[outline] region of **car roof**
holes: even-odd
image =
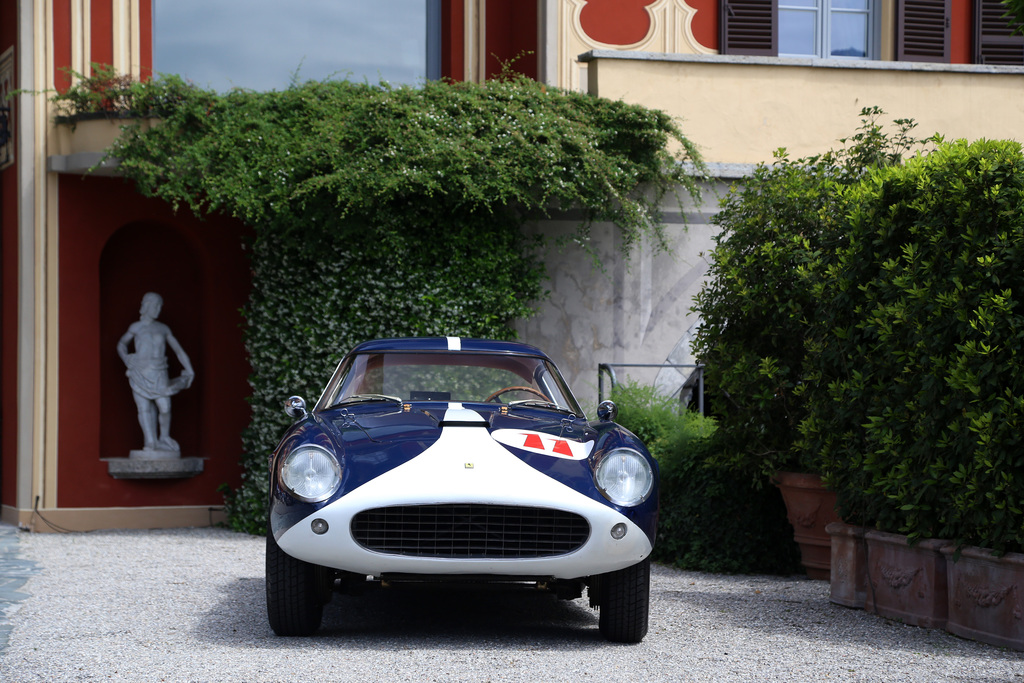
[[[401,338],[379,339],[362,343],[355,347],[349,354],[376,352],[377,353],[400,352],[404,353],[427,352],[448,352],[455,353],[462,352],[525,355],[549,360],[545,354],[535,347],[519,342],[451,337],[439,337],[425,338]]]

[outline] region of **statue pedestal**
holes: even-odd
[[[200,474],[203,470],[203,459],[196,457],[182,458],[179,451],[159,450],[131,450],[128,458],[105,458],[110,476],[116,479],[151,479],[188,478]]]

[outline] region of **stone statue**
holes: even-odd
[[[194,372],[188,357],[167,325],[157,321],[164,301],[160,295],[151,292],[143,295],[139,321],[133,323],[117,343],[117,351],[127,368],[126,372],[138,410],[138,418],[144,437],[143,457],[180,457],[180,446],[169,435],[171,419],[171,396],[190,386],[194,378]],[[179,377],[169,381],[165,346],[172,348],[184,370]],[[129,354],[128,344],[133,342],[134,352]]]

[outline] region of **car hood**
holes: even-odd
[[[581,467],[578,461],[587,461],[600,434],[584,418],[551,409],[533,407],[502,410],[502,406],[485,404],[377,404],[338,408],[317,413],[316,418],[335,444],[336,449],[343,459],[346,473],[343,489],[350,491],[377,476],[414,458],[435,443],[445,429],[484,429],[497,442],[528,464],[559,479],[590,478],[589,467]]]

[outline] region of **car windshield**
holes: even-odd
[[[349,357],[335,373],[321,400],[321,406],[332,407],[343,404],[374,401],[488,402],[528,406],[532,405],[553,407],[582,416],[582,411],[552,364],[540,358],[518,355],[457,352],[453,353],[362,353]]]

